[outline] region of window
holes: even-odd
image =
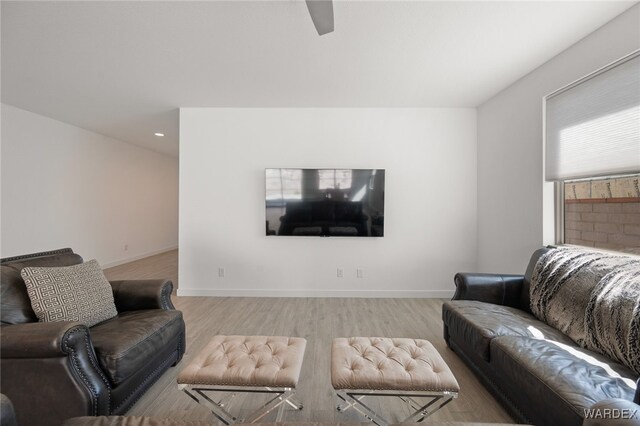
[[[556,182],[556,233],[557,243],[581,245],[640,254],[640,50],[629,55],[545,97],[544,101],[545,173],[546,180]]]
[[[301,199],[302,187],[302,169],[266,169],[266,201],[287,200],[297,200]]]
[[[564,193],[564,243],[640,254],[640,174],[626,176],[589,180],[565,181],[563,185]]]
[[[351,188],[352,184],[352,170],[328,169],[326,170],[319,170],[319,189],[347,189]]]

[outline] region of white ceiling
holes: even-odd
[[[628,1],[461,2],[341,1],[334,2],[335,32],[321,37],[315,31],[303,0],[254,1],[166,2],[144,1],[1,2],[2,102],[157,151],[178,155],[178,107],[475,107],[636,3]],[[152,136],[155,131],[167,133],[165,139]]]

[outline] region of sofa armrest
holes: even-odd
[[[51,425],[67,417],[84,414],[97,415],[109,413],[110,385],[96,358],[88,327],[78,322],[36,322],[11,325],[5,325],[0,328],[0,344],[2,348],[0,367],[0,374],[2,390],[13,402],[19,424],[42,424],[41,412],[32,408],[45,401],[52,407],[49,411]]]
[[[36,322],[4,326],[0,330],[0,338],[2,350],[2,358],[42,358],[63,357],[68,354],[71,347],[75,349],[79,342],[78,334],[88,333],[87,326],[77,322]]]
[[[583,422],[583,426],[640,426],[640,405],[625,399],[612,398],[600,401],[585,410],[585,418]]]
[[[456,290],[452,300],[472,300],[502,305],[517,307],[524,279],[524,275],[487,274],[481,273],[457,273],[454,278],[454,282],[456,286]]]
[[[118,312],[147,309],[156,309],[171,310],[175,308],[171,300],[171,294],[173,290],[173,285],[171,280],[163,279],[151,279],[147,280],[134,280],[110,281],[113,291],[115,304]]]

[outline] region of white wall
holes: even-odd
[[[263,296],[447,297],[452,293],[454,272],[476,269],[476,113],[474,109],[340,109],[336,108],[268,109],[244,109],[188,108],[180,110],[180,252],[179,267],[180,295]],[[265,237],[264,169],[273,167],[386,168],[385,234],[383,238]],[[356,268],[364,269],[364,278],[356,279]],[[336,278],[337,267],[344,268],[344,278]],[[219,267],[225,268],[225,278],[218,277]]]
[[[523,273],[532,252],[543,244],[553,243],[553,185],[543,183],[542,126],[542,98],[547,94],[633,51],[640,48],[640,5],[636,5],[621,15],[549,61],[480,106],[478,112],[478,258],[480,270],[490,272]]]
[[[141,148],[7,105],[2,104],[1,180],[1,256],[5,257],[33,252],[69,247],[87,259],[95,258],[105,267],[175,247],[177,243],[178,209],[178,159]]]

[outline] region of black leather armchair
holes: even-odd
[[[76,416],[124,414],[169,367],[179,362],[185,350],[185,327],[181,312],[175,310],[170,298],[173,286],[170,280],[136,280],[111,282],[118,316],[90,327],[76,322],[39,322],[32,309],[20,271],[27,266],[67,266],[81,263],[83,259],[69,248],[0,260],[1,279],[0,294],[2,298],[0,315],[1,371],[1,391],[11,398],[21,425],[60,425],[64,419]]]

